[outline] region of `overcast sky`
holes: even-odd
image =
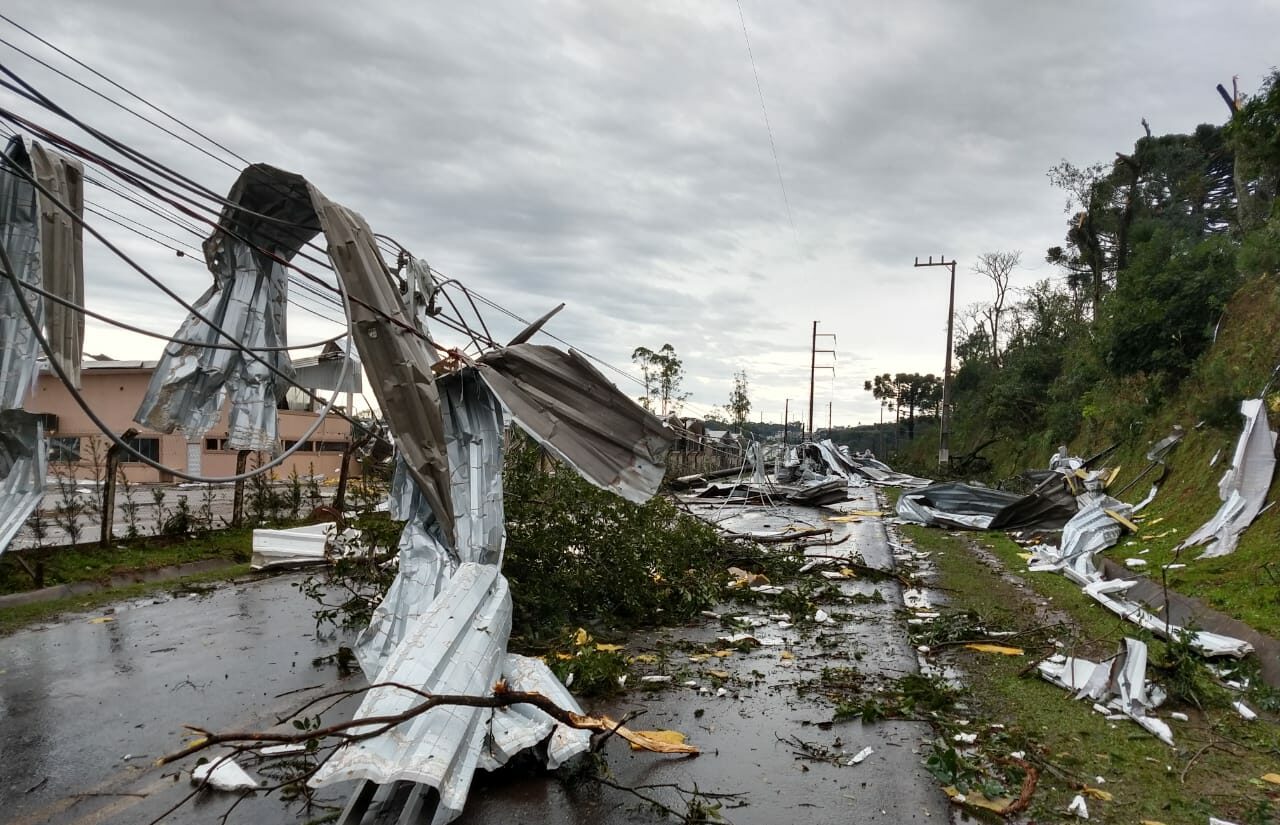
[[[1275,61],[1277,2],[1003,2],[787,3],[741,0],[786,194],[784,202],[738,7],[732,0],[675,3],[549,2],[406,3],[9,1],[5,14],[248,158],[297,172],[446,273],[529,318],[567,302],[548,329],[589,353],[629,370],[632,349],[672,344],[684,361],[690,410],[700,414],[727,401],[734,371],[747,371],[754,419],[781,421],[784,399],[807,406],[811,324],[836,335],[837,370],[819,372],[816,400],[822,425],[831,400],[835,424],[870,423],[879,412],[862,383],[878,371],[943,372],[946,270],[912,268],[913,257],[942,254],[958,259],[957,307],[988,297],[984,283],[968,269],[985,250],[1022,250],[1018,287],[1055,274],[1042,255],[1065,234],[1064,196],[1050,187],[1044,173],[1063,157],[1084,165],[1132,148],[1145,116],[1155,133],[1186,132],[1227,114],[1213,86],[1239,74],[1242,91],[1254,91]],[[237,174],[6,48],[2,61],[82,119],[127,141],[221,193]],[[184,312],[90,241],[87,245],[88,300],[94,308],[171,335]],[[210,284],[204,266],[97,219],[110,236],[189,300]],[[114,333],[91,320],[86,350],[126,358],[155,358],[159,344]],[[2,22],[3,37],[133,106],[140,106]],[[3,105],[79,140],[84,133],[2,90]],[[333,330],[305,311],[290,311],[294,342]],[[133,215],[110,194],[91,186],[87,197],[101,206]],[[151,226],[179,237],[181,231],[140,215]]]

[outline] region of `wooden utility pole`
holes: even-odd
[[[789,425],[789,398],[785,400],[784,407],[784,422],[783,445],[784,449],[788,445]]]
[[[947,324],[947,340],[942,395],[942,407],[940,419],[940,442],[938,462],[940,466],[949,466],[950,416],[950,391],[952,364],[953,329],[955,286],[955,274],[956,260],[946,261],[944,255],[935,263],[931,255],[927,262],[921,262],[915,257],[914,267],[923,267],[941,266],[950,268],[950,285]]]
[[[836,335],[832,334],[822,334],[822,337],[831,337],[833,341],[833,348],[828,350],[818,350],[817,345],[817,339],[820,335],[817,331],[819,321],[814,320],[813,325],[811,355],[811,366],[808,417],[808,433],[811,440],[815,434],[814,405],[815,373],[818,368],[834,370],[834,366],[828,366],[818,367],[816,363],[816,355],[820,353],[828,353],[834,355],[836,351],[834,348]]]

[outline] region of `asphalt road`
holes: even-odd
[[[0,817],[14,825],[145,823],[161,815],[191,790],[187,773],[153,766],[154,758],[183,746],[186,722],[220,730],[267,728],[310,694],[363,683],[359,675],[342,678],[331,664],[313,666],[313,659],[336,651],[340,638],[317,638],[308,603],[292,588],[297,576],[285,576],[196,596],[150,599],[24,631],[0,640]],[[633,639],[626,652],[662,651],[679,678],[659,692],[632,691],[617,702],[592,708],[616,716],[643,709],[633,727],[681,729],[704,751],[695,758],[634,754],[613,740],[605,748],[613,780],[624,785],[669,784],[721,795],[726,819],[738,825],[945,821],[950,814],[945,798],[919,764],[931,731],[923,722],[825,723],[831,719],[831,705],[796,689],[830,665],[854,666],[868,676],[894,677],[916,670],[916,659],[897,613],[903,601],[896,582],[849,580],[838,583],[846,593],[881,591],[885,602],[830,607],[847,618],[814,628],[762,626],[755,633],[782,641],[710,663],[680,661],[676,652],[690,644],[711,644],[727,631],[715,620]],[[507,772],[478,779],[460,823],[621,823],[661,821],[661,815],[628,793],[594,785],[576,786],[543,776]],[[831,527],[850,540],[815,553],[854,552],[868,565],[887,567],[893,563],[882,525],[874,518],[855,523],[826,523],[814,509],[738,507],[720,513],[730,530],[779,529],[797,520]],[[239,804],[229,822],[302,824],[318,814],[259,793]],[[172,823],[216,822],[236,796],[207,792],[166,817]],[[858,765],[797,759],[793,737],[849,756],[869,746],[873,753]],[[729,672],[725,695],[717,697],[706,670],[713,667]],[[323,789],[323,801],[340,805],[352,790],[349,785]],[[771,610],[763,603],[745,610],[765,618]],[[851,507],[875,507],[869,491]],[[670,789],[653,792],[672,804]]]

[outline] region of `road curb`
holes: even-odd
[[[177,579],[185,576],[233,567],[240,563],[225,559],[207,559],[179,565],[171,565],[116,574],[103,581],[86,581],[52,586],[34,590],[0,596],[0,610],[23,605],[100,592],[133,584]]]

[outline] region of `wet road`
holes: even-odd
[[[683,758],[630,752],[625,743],[613,741],[605,749],[614,782],[630,786],[671,783],[705,792],[741,794],[721,801],[723,817],[736,825],[948,822],[949,805],[936,783],[923,769],[921,750],[932,738],[932,729],[925,723],[888,721],[867,725],[852,720],[821,729],[832,717],[832,705],[796,687],[819,679],[824,667],[853,667],[869,678],[893,678],[917,671],[917,658],[896,612],[904,606],[897,582],[838,581],[843,593],[869,595],[879,590],[885,602],[825,605],[829,613],[850,619],[816,627],[781,628],[775,621],[751,631],[757,638],[783,641],[725,658],[696,662],[679,649],[704,644],[712,650],[726,646],[716,638],[732,632],[714,622],[665,632],[628,646],[626,653],[665,652],[674,687],[648,696],[634,690],[618,703],[589,708],[618,716],[636,709],[646,710],[631,726],[638,729],[676,729],[704,750],[700,756]],[[478,784],[458,825],[502,822],[507,825],[663,822],[663,816],[631,795],[608,788],[575,787],[535,777],[515,782]],[[857,523],[829,523],[813,508],[726,507],[721,513],[723,527],[738,532],[780,530],[790,524],[833,528],[835,539],[850,536],[843,544],[809,549],[815,555],[851,554],[866,564],[887,570],[893,561],[882,523],[870,517]],[[797,758],[790,736],[846,755],[843,766]],[[765,597],[757,605],[717,609],[763,618],[776,611]],[[874,493],[866,488],[844,508],[875,509]],[[723,698],[700,690],[720,683],[709,671],[730,672]],[[652,792],[672,807],[683,808],[668,790]],[[846,764],[864,746],[874,752],[858,765]],[[714,515],[715,506],[703,509],[702,516]]]
[[[0,820],[16,825],[43,823],[146,823],[190,790],[186,775],[175,783],[173,768],[153,768],[153,760],[184,745],[183,723],[254,730],[275,723],[274,716],[300,704],[298,695],[275,699],[279,694],[319,685],[331,688],[340,681],[333,666],[313,667],[312,660],[334,652],[340,640],[316,638],[309,605],[291,586],[301,577],[289,576],[220,588],[208,595],[143,600],[117,605],[110,615],[79,616],[0,639]],[[303,822],[274,799],[251,799],[237,809],[235,822]],[[212,822],[229,801],[224,795],[180,810],[168,822]]]
[[[121,605],[106,623],[82,616],[0,640],[0,819],[19,825],[42,823],[145,823],[162,813],[190,789],[185,773],[152,767],[153,758],[182,746],[184,723],[206,724],[214,729],[267,727],[307,695],[279,695],[304,688],[331,689],[341,681],[332,666],[313,667],[312,659],[334,652],[340,640],[316,638],[308,602],[297,595],[290,576],[221,589],[205,596]],[[695,759],[632,753],[615,740],[606,747],[611,776],[622,785],[669,783],[740,796],[723,800],[725,817],[734,824],[941,821],[948,819],[947,801],[921,766],[920,748],[932,737],[927,724],[906,722],[843,722],[824,729],[832,714],[831,703],[796,688],[817,679],[826,666],[854,666],[865,675],[895,677],[916,670],[916,658],[897,614],[903,600],[896,582],[837,581],[845,594],[880,592],[886,601],[827,607],[842,620],[816,628],[761,626],[753,634],[781,642],[724,658],[692,662],[681,650],[693,645],[724,647],[716,638],[730,632],[714,620],[634,639],[626,653],[662,652],[673,686],[657,692],[633,691],[616,703],[587,708],[617,715],[645,709],[632,727],[681,729],[704,751]],[[660,821],[663,817],[628,794],[594,785],[577,787],[541,776],[522,778],[504,774],[478,778],[461,823],[620,823]],[[827,523],[813,508],[726,508],[723,526],[736,531],[780,529],[795,521],[832,528],[848,542],[809,551],[818,554],[852,553],[870,566],[889,567],[892,561],[882,525],[874,518],[855,523]],[[311,817],[275,798],[258,795],[237,807],[231,822],[296,824]],[[869,746],[874,753],[856,765],[799,760],[785,738],[794,737],[850,756]],[[215,822],[234,797],[212,794],[168,818],[167,822]],[[765,618],[777,609],[763,602],[731,611]],[[350,786],[323,789],[329,802],[344,802]],[[875,507],[870,490],[848,507]],[[677,803],[668,791],[657,791],[665,803]]]

